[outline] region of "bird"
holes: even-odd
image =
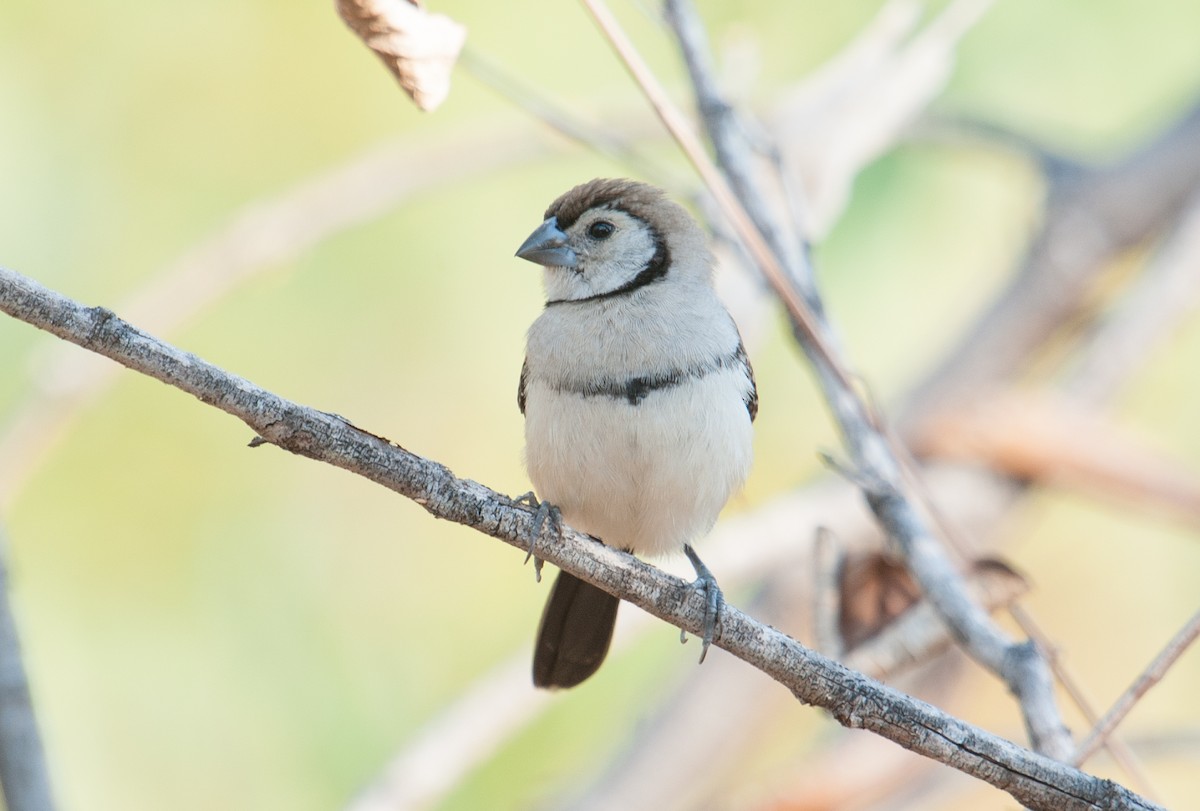
[[[546,515],[624,551],[653,557],[683,551],[691,561],[707,601],[701,662],[712,640],[723,599],[715,578],[695,553],[691,543],[709,531],[729,498],[745,484],[752,461],[752,424],[759,408],[756,382],[738,328],[712,287],[714,260],[704,233],[693,217],[661,189],[637,180],[597,178],[568,190],[550,204],[541,223],[520,246],[515,255],[541,266],[546,305],[528,330],[517,400],[524,419],[526,469],[534,489],[529,504],[539,508],[530,548],[531,556]],[[559,571],[538,628],[533,664],[533,684],[543,688],[571,688],[596,673],[608,652],[620,600],[566,571]]]

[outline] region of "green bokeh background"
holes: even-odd
[[[545,145],[543,155],[433,188],[250,280],[166,339],[286,397],[336,413],[503,492],[526,491],[515,390],[524,330],[541,307],[538,274],[511,254],[553,196],[579,180],[627,170],[565,143],[464,72],[437,113],[419,114],[325,3],[274,0],[61,4],[8,0],[0,10],[0,262],[86,303],[114,306],[245,207],[383,143],[409,143],[414,168],[440,143],[484,130]],[[530,641],[544,594],[514,551],[476,533],[431,519],[421,508],[358,478],[269,448],[248,451],[246,426],[160,384],[126,372],[6,502],[13,594],[58,794],[65,809],[336,809],[457,692]],[[1042,187],[1026,162],[973,146],[906,144],[864,171],[847,214],[816,254],[829,302],[859,368],[885,399],[903,392],[1004,279],[1033,224]],[[1110,159],[1165,126],[1200,93],[1200,4],[1189,0],[1000,0],[963,42],[954,80],[935,108],[1000,123],[1083,159]],[[1050,492],[1017,519],[1011,558],[1036,584],[1031,605],[1104,707],[1195,608],[1200,590],[1200,546],[1194,533],[1157,517]],[[451,797],[445,808],[518,808],[549,799],[631,732],[669,688],[654,673],[691,664],[693,653],[669,645],[673,631],[661,628],[584,690],[568,695]],[[470,27],[470,46],[578,112],[636,101],[636,92],[578,4],[463,1],[436,5]],[[836,437],[780,323],[754,356],[763,403],[754,476],[735,510],[749,508],[819,473],[815,449],[836,447]],[[822,63],[859,31],[881,3],[757,0],[740,4],[700,3],[716,38],[750,35],[761,44],[762,75],[750,98],[760,102]],[[1200,468],[1200,325],[1189,323],[1135,382],[1119,408],[1135,429]],[[1130,733],[1197,729],[1200,663],[1194,650],[1130,718]],[[33,388],[48,336],[0,318],[0,422]],[[987,677],[975,675],[977,699],[951,709],[1022,740],[1012,704]],[[661,30],[638,7],[615,7],[652,62],[677,89],[681,72]],[[1164,798],[1186,808],[1200,793],[1183,758],[1153,764]],[[814,710],[794,708],[797,737],[819,735],[826,724]],[[1012,807],[984,788],[972,807]],[[684,165],[664,148],[661,158],[681,177]]]

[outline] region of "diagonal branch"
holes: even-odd
[[[1113,706],[1095,726],[1089,735],[1080,745],[1073,762],[1081,765],[1103,745],[1107,738],[1148,690],[1158,683],[1177,660],[1200,635],[1200,612],[1196,612],[1175,635],[1147,668],[1121,696]]]
[[[263,442],[354,472],[416,501],[436,517],[454,521],[524,549],[533,525],[533,511],[482,485],[455,476],[448,468],[350,424],[345,419],[291,402],[143,332],[102,307],[86,307],[12,271],[0,268],[0,311],[188,393],[246,423]],[[968,724],[814,653],[784,634],[727,605],[716,644],[782,683],[801,701],[828,709],[842,725],[869,730],[1002,789],[1030,808],[1072,811],[1088,809],[1153,809],[1157,806],[1121,787],[1046,758]],[[566,527],[561,542],[538,547],[538,556],[693,634],[702,631],[705,601],[688,583]]]
[[[1071,738],[1058,709],[1050,669],[1032,641],[1017,642],[998,627],[969,593],[963,579],[921,509],[921,500],[909,482],[902,460],[873,411],[855,387],[838,348],[834,332],[820,309],[815,287],[805,290],[795,281],[812,277],[808,267],[784,268],[789,256],[805,262],[804,251],[780,253],[772,249],[764,235],[775,230],[767,224],[755,222],[742,197],[762,197],[761,189],[743,189],[740,197],[707,157],[682,113],[674,105],[601,0],[582,0],[713,194],[792,317],[795,336],[809,360],[854,463],[854,476],[881,525],[895,541],[905,563],[959,643],[975,659],[1001,678],[1018,698],[1033,748],[1065,762],[1073,750]],[[705,49],[699,38],[704,30],[688,0],[669,0],[677,36],[685,53]],[[711,60],[693,55],[685,59],[706,112],[724,110],[711,100],[720,96],[708,67]],[[706,119],[711,138],[722,141],[717,154],[744,154],[749,148],[739,130],[728,125],[727,115]]]

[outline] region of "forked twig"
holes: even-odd
[[[1200,611],[1197,611],[1113,705],[1095,726],[1080,746],[1072,761],[1074,765],[1081,765],[1096,751],[1146,692],[1160,681],[1175,662],[1200,635]]]

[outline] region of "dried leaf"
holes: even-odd
[[[990,610],[1010,604],[1029,590],[1030,586],[1026,578],[1003,561],[993,558],[983,558],[973,562],[971,566],[969,582],[977,594],[981,603]]]
[[[839,629],[844,648],[849,650],[876,636],[921,600],[922,592],[902,564],[883,553],[875,552],[848,561],[842,570],[839,583],[840,599]],[[1028,583],[1022,576],[1002,561],[989,558],[973,561],[966,578],[973,592],[982,604],[990,609],[1010,603],[1028,590]]]
[[[430,111],[439,106],[449,94],[450,74],[467,36],[465,27],[448,17],[431,13],[408,0],[337,0],[337,11],[347,24],[396,76],[402,87],[421,110]]]
[[[921,597],[919,588],[902,564],[881,553],[870,553],[847,561],[841,572],[839,588],[841,595],[839,621],[839,629],[844,647],[848,649],[875,635],[893,619],[905,611]]]

